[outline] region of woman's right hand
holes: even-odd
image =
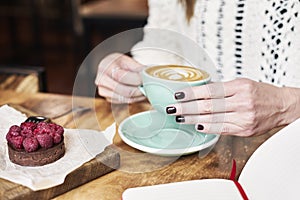
[[[140,91],[137,86],[141,85],[142,81],[140,72],[142,71],[145,66],[139,63],[130,57],[119,53],[114,53],[107,56],[102,60],[98,66],[97,77],[96,75],[95,83],[97,86],[99,95],[105,98],[110,102],[115,103],[131,103],[141,101],[145,99],[145,97]]]

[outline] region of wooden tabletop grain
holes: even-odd
[[[259,145],[280,129],[275,129],[261,136],[249,138],[244,138],[228,136],[221,136],[219,140],[212,150],[205,157],[201,157],[198,153],[180,157],[162,157],[149,154],[139,151],[125,144],[116,133],[114,140],[114,146],[119,151],[121,158],[121,165],[119,169],[112,172],[56,197],[55,200],[86,199],[120,200],[123,192],[126,188],[190,180],[209,178],[223,178],[228,179],[231,171],[232,160],[235,159],[237,163],[237,175],[239,175],[246,162]],[[113,105],[100,98],[75,97],[63,95],[44,93],[31,94],[17,93],[10,91],[0,91],[0,105],[6,104],[17,105],[24,109],[24,112],[31,112],[46,116],[51,118],[61,114],[73,107],[79,107],[90,108],[84,111],[71,113],[53,120],[67,128],[85,128],[99,130],[103,130],[114,122],[118,125],[122,120],[131,115],[139,112],[152,109],[148,102],[144,102],[130,105]]]

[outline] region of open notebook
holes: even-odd
[[[255,151],[246,164],[239,178],[238,183],[231,180],[219,179],[208,179],[188,181],[157,185],[133,188],[125,190],[122,196],[123,200],[151,200],[155,199],[164,200],[179,200],[208,199],[242,199],[245,197],[238,188],[237,185],[241,185],[242,189],[246,194],[249,199],[295,199],[299,198],[300,194],[299,190],[300,186],[300,118],[294,122],[281,130],[265,142]]]

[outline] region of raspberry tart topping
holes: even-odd
[[[38,122],[40,123],[27,122],[23,122],[20,126],[16,125],[11,126],[6,136],[7,141],[10,146],[17,150],[24,150],[29,153],[34,152],[42,148],[48,149],[61,142],[63,139],[64,130],[63,127],[54,123]]]

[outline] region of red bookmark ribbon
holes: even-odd
[[[246,194],[243,188],[239,182],[235,179],[236,175],[236,162],[233,158],[232,168],[230,176],[230,180],[232,180],[236,186],[239,191],[241,195],[244,200],[249,200],[249,199]]]

